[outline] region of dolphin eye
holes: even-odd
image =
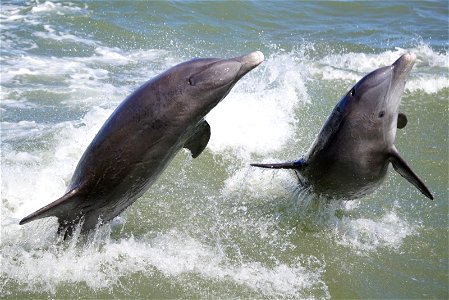
[[[379,111],[378,117],[381,118],[385,115],[385,111],[381,111],[380,113]]]
[[[351,96],[355,96],[355,88],[352,88],[350,92]]]
[[[189,83],[191,86],[195,86],[195,82],[193,78],[191,76],[189,79]]]

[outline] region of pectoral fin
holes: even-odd
[[[300,170],[304,168],[305,166],[306,165],[304,160],[302,159],[300,159],[300,160],[282,163],[262,164],[257,163],[249,164],[252,166],[264,168],[279,169],[293,169]]]
[[[186,148],[190,150],[193,158],[195,158],[199,156],[205,148],[206,147],[211,135],[210,126],[207,122],[208,121],[202,120],[197,126],[194,133],[193,134],[187,141],[184,146],[184,148]]]
[[[399,153],[394,146],[390,153],[390,160],[396,172],[397,172],[411,183],[423,193],[427,197],[433,201],[433,196],[429,190],[415,172],[410,168],[406,162]]]
[[[400,129],[404,128],[407,124],[408,121],[406,115],[403,113],[399,113],[398,115],[397,124],[397,128]]]

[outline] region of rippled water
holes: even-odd
[[[0,296],[10,298],[158,298],[218,297],[223,298],[448,298],[448,126],[449,70],[447,5],[445,1],[422,2],[190,2],[101,1],[67,2],[1,1],[1,189]],[[264,63],[241,80],[227,97],[206,117],[212,128],[212,137],[205,151],[194,161],[187,151],[181,151],[153,187],[122,215],[87,236],[76,236],[65,243],[56,235],[57,221],[50,218],[19,226],[19,219],[61,196],[64,192],[79,158],[107,117],[124,98],[142,83],[177,63],[196,57],[230,57],[261,49],[266,58]],[[390,64],[406,51],[414,51],[418,58],[405,89],[401,109],[408,117],[407,128],[398,131],[396,145],[433,193],[436,200],[430,201],[392,170],[378,192],[357,201],[326,201],[307,196],[296,189],[296,178],[291,172],[253,169],[248,164],[257,161],[283,161],[297,158],[306,151],[336,102],[361,77],[376,68]]]

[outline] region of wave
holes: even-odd
[[[297,180],[292,171],[282,170],[266,170],[247,167],[243,167],[226,180],[222,194],[229,198],[247,199],[246,204],[251,206],[248,199],[260,205],[264,203],[268,206],[275,202],[275,211],[283,211],[282,216],[276,216],[289,225],[301,230],[315,232],[325,235],[340,245],[352,248],[357,254],[362,255],[384,249],[399,250],[406,238],[417,234],[418,225],[404,220],[396,210],[395,204],[390,208],[364,216],[363,207],[360,201],[331,200],[320,197],[297,186]]]
[[[405,87],[405,92],[410,92],[421,91],[428,94],[432,94],[437,93],[449,87],[449,77],[447,72],[449,68],[449,53],[439,53],[432,50],[427,44],[421,44],[416,47],[408,49],[397,48],[394,50],[389,50],[379,54],[354,53],[334,54],[326,56],[318,61],[318,66],[313,69],[312,74],[326,80],[347,80],[355,82],[368,73],[380,67],[392,64],[398,58],[403,54],[407,52],[413,52],[417,54],[417,61],[414,68],[411,73],[410,78]]]
[[[242,79],[228,96],[206,117],[212,128],[212,138],[199,164],[180,162],[189,155],[183,152],[167,179],[153,188],[158,191],[138,201],[139,210],[128,212],[84,239],[79,236],[64,244],[56,235],[56,221],[51,218],[23,226],[18,225],[20,218],[62,196],[78,161],[88,144],[119,102],[140,84],[171,66],[191,56],[182,49],[135,48],[127,49],[109,45],[91,36],[45,24],[45,14],[82,14],[89,10],[87,5],[63,4],[46,1],[31,8],[13,5],[3,6],[0,14],[2,30],[12,31],[20,25],[18,20],[40,28],[26,37],[9,34],[2,35],[1,81],[2,187],[0,257],[2,261],[0,291],[2,295],[20,294],[19,290],[31,292],[57,294],[61,286],[86,285],[93,294],[123,288],[123,283],[141,275],[147,280],[162,277],[177,282],[194,296],[205,282],[213,282],[230,297],[241,297],[242,288],[251,297],[330,298],[329,288],[325,280],[326,260],[314,255],[295,256],[294,248],[300,246],[294,234],[323,236],[348,249],[352,255],[363,255],[384,250],[399,251],[407,237],[419,234],[418,227],[389,206],[375,216],[358,202],[337,202],[316,207],[312,200],[294,193],[295,179],[289,171],[267,171],[249,168],[247,164],[260,156],[271,162],[280,156],[297,158],[297,144],[310,127],[306,117],[307,107],[323,95],[342,95],[354,82],[373,69],[390,64],[406,51],[415,51],[418,59],[405,90],[412,95],[448,93],[448,53],[439,53],[423,43],[408,49],[397,48],[377,53],[346,52],[313,54],[314,43],[302,45],[289,52],[266,44],[266,61]],[[83,51],[50,55],[41,52],[39,41],[54,42],[61,48],[77,44]],[[184,209],[190,212],[197,223],[186,217],[186,223],[177,227],[164,220],[163,213],[176,214]],[[140,224],[147,218],[158,218],[154,227],[131,228],[124,234],[116,234],[131,222],[133,213],[138,215]],[[166,188],[174,181],[180,181],[178,194]],[[192,200],[180,209],[169,206],[186,199]],[[198,184],[210,193],[205,197],[197,196]],[[63,122],[51,116],[56,107],[56,113],[67,114]],[[223,171],[212,174],[204,160]],[[205,212],[210,212],[213,222],[207,224]],[[317,90],[332,88],[331,93],[323,92],[317,96]],[[201,174],[193,179],[182,173]],[[47,111],[39,120],[36,112]],[[146,214],[150,206],[156,207],[152,213]],[[208,297],[216,291],[199,295]],[[255,254],[253,248],[265,250]],[[313,139],[313,131],[306,139]]]
[[[126,238],[119,241],[110,241],[106,244],[99,243],[93,235],[90,242],[79,248],[74,242],[64,247],[60,246],[50,247],[46,244],[55,242],[51,236],[54,232],[41,235],[31,243],[31,238],[37,238],[33,233],[31,237],[24,236],[20,237],[29,241],[18,245],[7,235],[2,248],[4,254],[14,256],[16,260],[6,260],[2,265],[2,275],[7,274],[17,280],[17,284],[25,291],[41,293],[46,292],[54,294],[59,284],[67,284],[82,283],[95,292],[104,289],[111,291],[121,287],[121,280],[135,273],[153,273],[157,271],[177,281],[183,282],[190,276],[198,276],[207,280],[228,281],[266,296],[279,297],[309,297],[320,294],[325,298],[329,298],[329,293],[321,277],[325,267],[318,259],[311,257],[304,261],[299,259],[290,265],[280,264],[273,268],[269,268],[258,262],[247,262],[236,265],[229,262],[218,249],[207,246],[190,237],[172,231],[148,240],[138,240],[134,238]],[[232,294],[232,288],[225,293]]]
[[[57,3],[49,1],[44,1],[46,2],[40,3],[38,1],[37,5],[33,6],[31,9],[31,13],[34,14],[46,13],[51,12],[55,12],[59,14],[70,13],[83,13],[83,8],[85,11],[88,7],[87,3],[86,5],[85,3],[83,7],[80,7],[73,3],[69,2],[61,3]]]

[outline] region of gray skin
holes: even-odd
[[[378,187],[386,176],[390,162],[396,171],[405,178],[429,198],[433,199],[432,195],[420,178],[414,173],[399,153],[394,144],[397,128],[402,128],[406,125],[407,120],[404,114],[399,113],[399,107],[406,80],[416,60],[416,54],[408,53],[403,55],[391,65],[376,70],[363,77],[338,103],[325,123],[317,137],[307,153],[300,160],[285,163],[269,164],[252,164],[253,167],[294,169],[303,185],[310,187],[315,193],[338,199],[356,199],[372,192]]]
[[[188,148],[195,159],[204,149],[210,138],[210,127],[203,117],[229,93],[238,80],[264,60],[263,54],[258,51],[246,55],[229,59],[210,58],[193,60],[179,64],[145,83],[123,101],[104,124],[84,153],[77,166],[65,195],[21,220],[20,225],[38,219],[55,215],[58,219],[59,231],[67,236],[71,234],[75,226],[81,223],[82,232],[92,229],[99,223],[106,222],[117,216],[141,196],[155,181],[178,151],[182,148]]]

